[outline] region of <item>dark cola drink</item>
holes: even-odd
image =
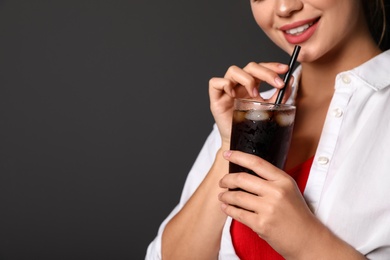
[[[236,100],[233,116],[231,138],[231,150],[237,150],[256,155],[266,160],[281,169],[283,169],[290,145],[295,116],[295,107],[291,105],[277,105],[273,104],[256,102],[249,100]],[[250,170],[230,162],[229,169],[229,173],[246,172],[259,176]]]

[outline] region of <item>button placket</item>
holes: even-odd
[[[348,84],[352,83],[351,82],[351,77],[350,79],[349,75],[344,74],[344,76],[343,74],[341,78],[343,82],[343,83]]]
[[[328,164],[330,160],[329,159],[328,157],[324,156],[319,156],[317,160],[319,164],[324,166]]]
[[[337,107],[332,110],[332,114],[335,118],[339,118],[342,117],[343,113],[343,110],[341,108]]]
[[[305,191],[305,197],[315,211],[318,210],[320,198],[328,175],[329,167],[332,167],[332,159],[337,140],[338,135],[351,97],[354,91],[353,80],[353,75],[346,73],[336,76],[335,92],[332,98],[326,118],[317,151],[315,160],[313,164],[311,172]]]

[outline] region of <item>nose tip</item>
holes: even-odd
[[[303,4],[301,0],[278,0],[280,1],[275,1],[277,2],[276,11],[277,15],[278,15],[282,17],[288,17],[292,15],[294,13],[302,9],[303,8]]]

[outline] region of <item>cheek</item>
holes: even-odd
[[[284,47],[285,42],[282,33],[273,27],[273,13],[272,9],[270,9],[262,8],[261,11],[253,12],[253,14],[255,21],[259,27],[260,27],[267,37],[283,50],[289,50],[289,45],[285,46]]]
[[[272,18],[272,10],[264,3],[260,4],[256,3],[252,3],[251,6],[252,12],[254,19],[260,28],[267,33],[266,30],[268,30],[273,27],[272,26],[273,19]]]

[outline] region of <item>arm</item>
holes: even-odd
[[[189,172],[184,185],[179,202],[176,206],[160,225],[158,230],[157,235],[149,245],[147,251],[145,259],[150,260],[157,260],[162,258],[161,253],[161,245],[162,235],[166,225],[183,207],[204,179],[207,173],[211,167],[214,161],[217,152],[221,145],[220,142],[220,138],[217,127],[214,125],[212,132],[210,133]]]
[[[210,93],[211,109],[216,120],[217,124],[204,145],[187,178],[181,197],[180,202],[159,227],[158,233],[154,240],[148,246],[145,259],[162,259],[161,250],[165,253],[169,252],[169,249],[165,249],[165,243],[162,247],[162,236],[169,234],[164,231],[167,224],[171,221],[179,223],[178,225],[174,224],[171,231],[174,233],[175,226],[181,229],[180,220],[183,226],[186,222],[185,220],[186,214],[179,213],[184,207],[189,199],[195,192],[199,186],[209,182],[211,178],[210,176],[206,182],[205,177],[208,170],[213,165],[213,171],[222,164],[221,172],[227,173],[226,168],[224,171],[223,167],[227,167],[227,162],[224,163],[214,162],[215,157],[218,150],[228,150],[230,134],[231,113],[232,97],[226,94],[224,90],[231,91],[235,88],[234,92],[238,96],[242,96],[242,93],[248,92],[255,93],[258,89],[259,80],[254,80],[250,74],[234,66],[231,66],[225,76],[225,78],[214,78],[210,80]],[[257,65],[264,75],[264,70],[268,70],[276,68],[267,82],[272,80],[287,69],[287,67],[280,64],[264,64],[264,67],[260,64],[250,63],[245,70],[256,70]],[[234,252],[230,246],[230,235],[221,239],[225,249],[224,253],[233,256]],[[179,240],[179,242],[185,242],[179,237],[174,237],[171,238]],[[226,111],[222,115],[226,118],[222,120],[220,111]],[[226,144],[221,147],[221,140],[224,140]],[[201,197],[201,192],[197,192],[196,197]],[[190,207],[186,206],[186,211],[191,211]],[[220,236],[220,227],[217,232],[219,238]],[[220,202],[216,208],[220,211]],[[235,82],[234,77],[240,78]],[[214,175],[210,172],[207,176]],[[182,216],[176,218],[176,214]],[[214,188],[219,189],[217,184]],[[191,205],[196,206],[196,202]],[[267,98],[271,96],[267,94]],[[222,218],[226,219],[226,215]],[[176,220],[172,220],[175,216]],[[175,248],[179,247],[175,244]]]
[[[218,255],[223,225],[225,224],[226,216],[220,209],[220,203],[217,196],[223,189],[218,186],[219,179],[227,172],[227,162],[222,158],[220,150],[217,154],[216,159],[210,171],[204,180],[183,208],[167,225],[163,233],[162,240],[162,251],[163,259],[217,259]]]

